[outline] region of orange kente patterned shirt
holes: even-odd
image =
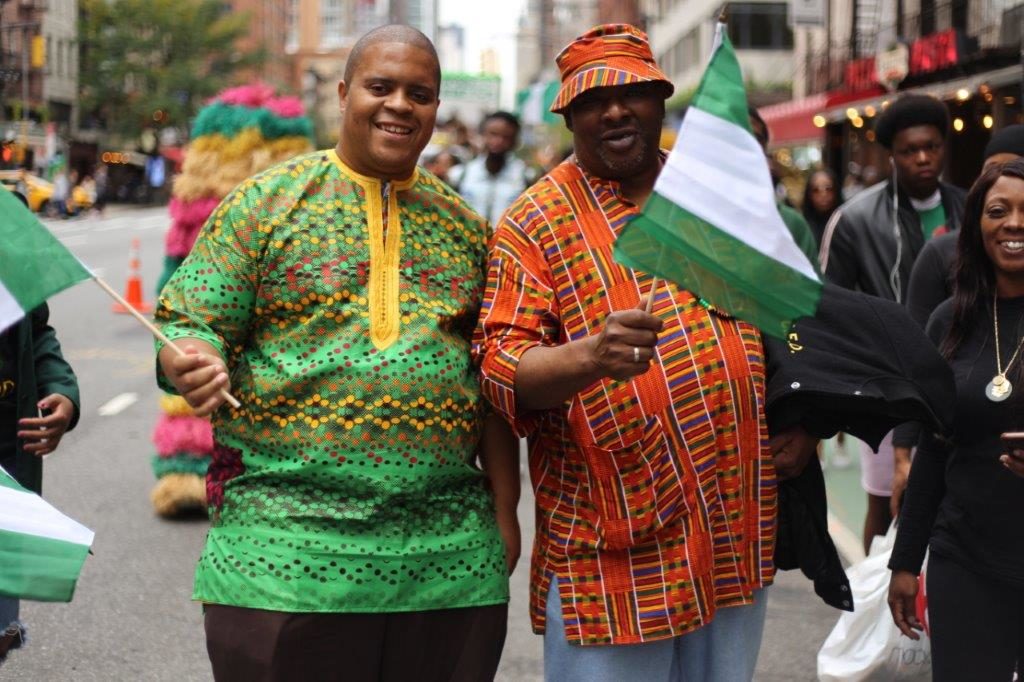
[[[475,343],[485,396],[530,443],[529,462],[538,511],[531,565],[530,609],[534,632],[544,632],[546,598],[553,577],[557,577],[567,640],[584,645],[641,643],[682,635],[711,621],[717,608],[750,603],[753,591],[772,582],[777,493],[764,416],[765,373],[761,336],[754,327],[705,308],[692,294],[669,283],[658,283],[653,313],[665,322],[650,371],[630,381],[602,380],[556,409],[526,412],[517,409],[513,388],[521,355],[537,345],[554,346],[599,332],[609,312],[636,307],[651,289],[652,277],[617,265],[612,258],[613,242],[628,218],[640,210],[618,194],[618,183],[593,177],[569,159],[528,190],[507,210],[493,238],[485,297]]]

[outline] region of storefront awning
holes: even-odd
[[[823,93],[805,98],[768,106],[757,109],[769,128],[770,147],[789,146],[799,143],[821,144],[824,134],[823,129],[814,125],[814,116],[821,113],[827,102],[827,96]]]
[[[938,82],[889,93],[883,91],[858,97],[844,98],[841,90],[829,94],[826,108],[821,113],[828,122],[839,122],[847,118],[847,111],[851,108],[862,110],[868,107],[881,110],[883,103],[904,95],[919,94],[929,95],[944,101],[956,99],[958,91],[965,90],[971,93],[976,93],[981,85],[987,85],[991,88],[998,88],[1009,84],[1020,83],[1024,72],[1024,67],[1018,64],[984,72],[952,80]]]

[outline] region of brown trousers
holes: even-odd
[[[210,604],[205,606],[205,626],[208,652],[216,682],[408,682],[488,682],[495,677],[506,634],[507,604],[416,612],[368,614],[287,613]]]

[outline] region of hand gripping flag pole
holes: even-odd
[[[101,278],[97,276],[52,235],[28,209],[12,193],[0,189],[0,291],[0,332],[17,322],[27,313],[61,291],[87,279],[92,279],[119,304],[160,340],[182,357],[187,354]],[[233,408],[239,408],[242,404],[223,388],[220,393]]]

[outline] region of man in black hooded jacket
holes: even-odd
[[[826,227],[820,251],[821,268],[826,280],[840,286],[901,303],[905,302],[911,271],[918,255],[928,239],[957,230],[960,225],[965,195],[963,190],[940,181],[949,122],[948,111],[943,103],[929,96],[913,95],[898,99],[880,115],[875,128],[876,138],[890,153],[892,178],[861,192],[836,210]],[[893,454],[891,440],[886,440],[878,454],[867,452],[862,457],[862,483],[868,494],[868,510],[864,532],[865,549],[874,535],[885,533],[891,521],[889,499],[892,490]]]

